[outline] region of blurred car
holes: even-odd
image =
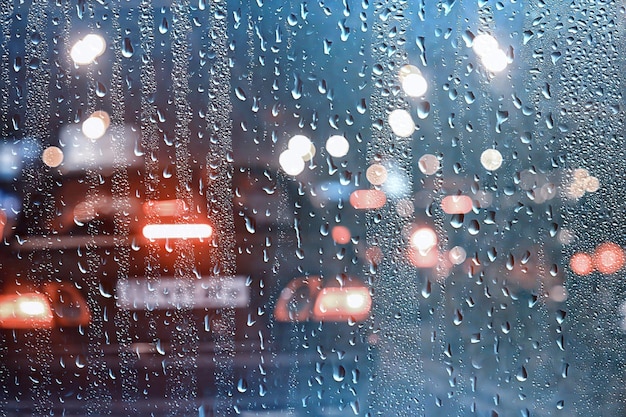
[[[5,244],[0,252],[0,323],[3,360],[1,403],[9,416],[37,412],[36,395],[45,395],[51,408],[69,416],[87,411],[111,412],[132,409],[147,415],[199,413],[224,415],[282,410],[311,415],[363,414],[362,404],[367,382],[359,378],[368,347],[362,324],[368,317],[372,299],[365,283],[340,266],[349,261],[311,256],[320,245],[321,216],[297,183],[267,168],[237,167],[225,175],[202,166],[182,174],[170,166],[160,169],[158,179],[141,169],[129,169],[123,177],[116,171],[92,172],[84,170],[54,174],[54,182],[40,193],[35,186],[22,192],[23,204],[14,222],[5,227]],[[224,198],[231,203],[210,204],[214,198]],[[209,184],[217,178],[225,184]]]

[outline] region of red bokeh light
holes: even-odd
[[[591,273],[594,269],[592,257],[589,254],[581,252],[576,252],[570,259],[570,267],[572,271],[578,275],[587,275]]]
[[[340,244],[349,244],[351,237],[351,233],[348,228],[344,226],[339,225],[333,227],[331,234],[333,239],[335,243]]]
[[[625,260],[624,250],[618,245],[611,242],[605,242],[597,247],[593,255],[593,264],[600,273],[607,274],[612,274],[620,270],[624,266]]]
[[[350,197],[350,202],[352,206],[356,209],[376,209],[380,208],[384,206],[386,202],[386,195],[382,191],[373,189],[371,190],[357,190],[352,193]]]
[[[450,195],[445,197],[444,197],[441,203],[441,206],[444,212],[448,214],[465,214],[470,212],[473,208],[473,204],[471,198],[467,196],[463,195]]]

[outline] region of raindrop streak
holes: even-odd
[[[294,73],[293,76],[294,80],[294,84],[292,89],[291,92],[292,97],[296,100],[300,99],[302,96],[302,91],[303,87],[301,77],[300,79],[299,75]]]

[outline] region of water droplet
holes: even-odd
[[[480,225],[478,221],[474,219],[474,220],[471,221],[468,227],[468,230],[469,234],[474,236],[478,234],[480,230]]]
[[[457,326],[461,324],[463,320],[463,316],[460,310],[459,309],[455,309],[454,317],[453,322]]]
[[[238,99],[242,101],[246,101],[246,95],[244,91],[241,87],[236,87],[235,90],[235,94]]]
[[[300,99],[302,96],[302,87],[303,89],[302,81],[299,76],[299,75],[294,73],[293,78],[294,76],[294,84],[292,89],[291,92],[292,97],[296,100]]]
[[[158,353],[163,356],[164,356],[166,352],[160,339],[156,341],[155,346],[157,353]]]
[[[107,92],[107,89],[105,85],[100,82],[97,82],[96,87],[96,95],[101,98],[105,96]]]
[[[248,389],[248,385],[247,381],[243,378],[240,378],[238,381],[237,386],[237,390],[241,393],[243,393],[247,391]]]
[[[255,221],[251,217],[247,216],[245,218],[245,224],[247,232],[253,234],[256,232]]]
[[[424,102],[420,102],[417,106],[417,115],[419,119],[425,119],[429,116],[431,108],[430,103],[427,101],[422,101]]]
[[[359,114],[363,114],[366,112],[367,108],[367,104],[365,99],[363,98],[361,98],[357,104],[357,111]]]
[[[17,58],[16,56],[13,62],[13,68],[14,72],[19,72],[23,66],[22,59],[19,55]]]
[[[421,294],[424,298],[429,298],[432,292],[432,286],[430,280],[426,280],[426,281],[422,289]]]
[[[128,58],[132,57],[134,53],[134,49],[131,42],[130,38],[127,37],[123,39],[122,46],[122,56],[126,58]]]
[[[159,32],[162,34],[164,34],[168,32],[169,28],[169,24],[166,17],[163,17],[163,18],[159,26]]]
[[[346,374],[345,368],[341,365],[335,365],[333,369],[333,379],[338,382],[344,381]]]

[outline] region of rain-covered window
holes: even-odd
[[[626,7],[621,2],[598,0],[384,0],[270,1],[190,0],[158,1],[2,0],[0,20],[0,416],[407,416],[618,416],[626,414],[625,354],[626,347],[624,93]]]

